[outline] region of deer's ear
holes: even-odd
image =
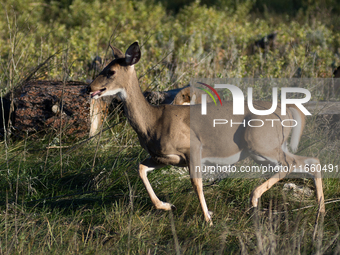
[[[140,60],[141,54],[140,49],[138,43],[139,42],[135,42],[131,45],[130,45],[125,54],[125,58],[126,64],[130,65],[134,65],[135,64]]]
[[[111,45],[111,42],[109,45],[112,50],[113,54],[116,59],[120,58],[124,58],[125,57],[122,51],[115,47]]]

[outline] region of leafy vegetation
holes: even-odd
[[[340,187],[338,179],[324,179],[327,215],[315,225],[317,205],[314,197],[297,199],[282,191],[285,182],[280,183],[262,196],[261,212],[255,213],[249,209],[249,197],[252,190],[264,180],[257,179],[226,179],[211,185],[206,184],[205,191],[208,206],[213,212],[214,227],[209,227],[204,222],[197,197],[192,190],[189,178],[183,170],[171,166],[148,174],[155,191],[163,201],[171,201],[178,209],[173,212],[159,212],[153,209],[152,204],[137,173],[138,162],[148,156],[138,144],[137,137],[121,114],[113,114],[107,124],[113,127],[102,133],[100,139],[72,140],[62,135],[63,147],[54,150],[52,145],[60,143],[60,134],[52,129],[47,135],[29,134],[22,140],[3,139],[0,144],[0,254],[126,254],[159,254],[180,252],[188,254],[239,253],[245,254],[340,253],[339,224],[339,206]],[[331,78],[334,67],[340,65],[339,53],[340,33],[329,14],[320,10],[318,4],[303,8],[293,16],[265,11],[256,14],[254,2],[244,1],[219,9],[215,6],[228,6],[226,1],[217,1],[214,7],[194,2],[179,8],[176,15],[171,15],[161,1],[95,0],[51,1],[5,0],[0,5],[0,95],[5,95],[28,77],[37,79],[82,80],[92,79],[98,70],[90,70],[91,61],[98,55],[105,61],[111,59],[108,42],[124,50],[137,39],[142,47],[142,58],[136,67],[142,89],[157,90],[170,89],[186,85],[192,77],[255,78]],[[321,162],[339,164],[339,143],[337,131],[319,127],[317,117],[309,118],[300,146],[298,154],[319,157]],[[254,42],[275,31],[277,35],[275,46],[264,50],[254,46]],[[313,189],[313,182],[307,179],[293,181]],[[318,99],[337,99],[336,94],[318,95]],[[42,66],[38,66],[54,54],[53,58]]]

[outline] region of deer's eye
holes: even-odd
[[[115,71],[113,70],[108,70],[107,72],[107,76],[108,78],[114,75],[115,73]]]

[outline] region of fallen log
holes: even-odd
[[[11,132],[16,134],[19,137],[23,137],[28,133],[33,133],[43,131],[47,132],[52,129],[59,133],[61,127],[63,134],[76,136],[80,138],[88,135],[93,136],[99,131],[103,120],[109,112],[109,108],[115,108],[120,102],[112,96],[104,97],[97,100],[90,99],[88,91],[88,84],[83,82],[71,81],[65,82],[65,84],[61,81],[30,81],[15,89],[14,96],[14,102],[15,108],[13,113],[11,113],[12,127]],[[160,92],[145,92],[144,94],[148,101],[153,104],[170,104],[180,89]],[[0,137],[3,137],[5,132],[4,125],[8,131],[10,105],[9,94],[0,100]]]
[[[71,81],[64,83],[60,81],[30,81],[22,86],[21,88],[17,88],[14,94],[14,101],[15,107],[13,127],[20,137],[27,133],[38,132],[49,129],[60,130],[60,125],[62,125],[63,133],[67,135],[76,135],[80,137],[87,135],[89,127],[89,97],[87,91],[87,84],[80,82],[75,82]]]

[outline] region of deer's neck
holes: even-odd
[[[131,125],[138,134],[144,136],[148,134],[150,129],[155,126],[159,115],[159,109],[156,107],[149,104],[142,93],[136,76],[128,85],[126,89],[126,97],[124,100],[124,110],[127,117]]]

